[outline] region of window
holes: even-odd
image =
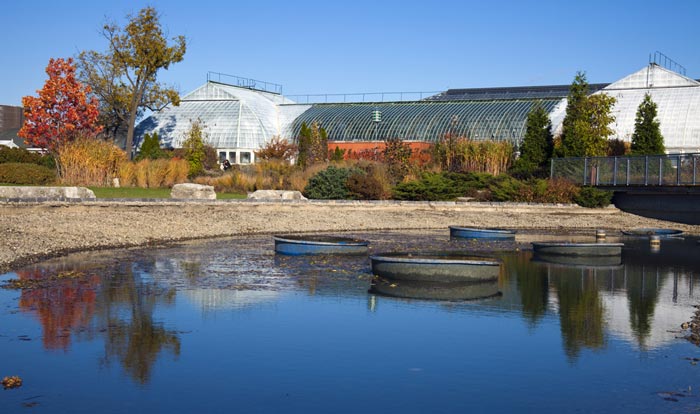
[[[227,154],[229,155],[228,158],[231,163],[235,163],[237,162],[236,157],[236,153],[235,151],[231,151]]]
[[[249,152],[241,152],[240,155],[240,163],[243,164],[250,164],[251,162],[251,153]]]

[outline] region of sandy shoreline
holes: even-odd
[[[520,229],[607,229],[613,231],[638,227],[656,227],[677,228],[693,234],[700,234],[700,226],[691,226],[644,218],[622,212],[612,207],[604,209],[585,209],[577,206],[512,204],[508,203],[459,203],[295,202],[261,202],[239,201],[228,202],[120,201],[99,201],[83,203],[47,202],[41,203],[0,203],[0,272],[42,259],[79,251],[152,245],[187,240],[253,234],[303,232],[332,232],[407,229],[435,229],[455,225]]]

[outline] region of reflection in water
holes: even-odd
[[[564,343],[564,351],[570,359],[575,359],[579,354],[582,347],[597,349],[604,347],[603,320],[603,307],[595,281],[593,271],[587,270],[561,270],[554,279],[553,283],[557,290],[561,331]]]
[[[174,288],[162,289],[154,283],[148,283],[133,272],[131,262],[119,268],[100,292],[101,305],[100,316],[106,329],[105,334],[106,341],[104,362],[108,363],[115,357],[130,375],[140,383],[147,383],[151,375],[151,371],[161,351],[167,350],[178,356],[180,352],[180,341],[177,332],[166,330],[161,323],[154,322],[153,315],[157,304],[172,305],[176,292]]]
[[[150,382],[157,360],[165,355],[179,356],[181,351],[180,333],[165,326],[177,326],[179,319],[164,325],[157,312],[177,305],[175,299],[178,294],[205,315],[222,311],[233,312],[283,300],[286,291],[302,292],[301,296],[310,301],[325,297],[342,298],[367,298],[354,312],[370,310],[379,316],[393,305],[382,308],[382,298],[368,293],[371,277],[369,261],[366,257],[300,256],[275,256],[268,237],[259,236],[208,243],[191,244],[176,248],[134,252],[99,266],[85,265],[95,258],[49,262],[18,271],[20,280],[51,280],[50,284],[22,290],[19,305],[22,311],[36,316],[42,325],[44,348],[69,351],[72,339],[104,339],[105,352],[102,363],[116,362],[139,384]],[[621,263],[589,263],[581,261],[551,263],[533,261],[532,251],[513,251],[514,244],[496,244],[511,249],[499,254],[503,267],[498,283],[476,286],[429,286],[404,284],[375,286],[372,291],[412,299],[415,310],[427,306],[423,300],[452,301],[486,297],[501,291],[502,296],[474,303],[450,303],[450,311],[462,312],[466,320],[476,308],[481,312],[521,314],[532,332],[538,325],[558,323],[564,350],[570,362],[574,362],[585,349],[609,352],[605,345],[611,338],[625,340],[642,350],[663,346],[676,339],[669,331],[690,317],[689,309],[697,300],[692,293],[697,280],[699,246],[692,240],[664,241],[660,252],[650,255],[648,243],[627,240]],[[493,245],[449,240],[448,236],[437,233],[413,234],[384,232],[353,235],[370,241],[377,251],[396,251],[405,246],[419,252],[421,247],[472,252],[488,250]],[[64,272],[80,272],[80,277],[55,278]],[[339,299],[329,306],[344,306]]]
[[[533,266],[529,263],[533,255],[530,251],[520,255],[510,255],[503,259],[507,272],[515,275],[517,286],[522,304],[522,313],[532,326],[536,325],[538,321],[546,312],[549,299],[549,280],[546,268],[537,266]]]
[[[582,348],[602,349],[606,342],[606,332],[633,343],[642,350],[661,346],[675,339],[674,329],[688,316],[686,308],[673,305],[679,302],[692,301],[693,287],[696,281],[693,276],[698,270],[697,256],[700,251],[694,239],[684,240],[665,240],[663,248],[659,253],[651,254],[648,242],[625,240],[626,247],[623,251],[623,264],[603,262],[582,257],[556,258],[555,264],[540,256],[532,257],[532,263],[527,263],[527,254],[503,256],[507,272],[516,277],[523,315],[533,324],[547,311],[549,297],[553,294],[556,300],[565,352],[572,361],[578,356]],[[678,293],[679,287],[687,287],[685,296]],[[659,303],[661,294],[666,295],[667,302]]]
[[[34,314],[38,317],[43,329],[43,343],[46,349],[60,349],[67,351],[70,345],[72,332],[86,330],[95,311],[95,293],[100,284],[100,278],[93,274],[81,274],[74,277],[66,277],[47,283],[40,284],[35,288],[22,290],[19,303],[20,309],[26,312]],[[73,266],[61,265],[55,268],[34,267],[16,272],[21,281],[44,281],[64,272],[72,271]]]
[[[21,310],[38,316],[43,329],[43,342],[46,349],[58,349],[69,350],[72,335],[82,334],[88,338],[103,337],[105,342],[105,355],[102,362],[109,364],[115,358],[133,379],[141,383],[148,382],[152,368],[160,353],[166,349],[178,356],[180,349],[180,340],[176,332],[167,330],[158,322],[154,320],[153,315],[157,305],[171,305],[175,296],[175,288],[164,289],[152,283],[145,282],[140,275],[132,271],[132,263],[127,261],[115,268],[90,266],[82,260],[58,260],[15,272],[21,281],[37,281],[36,285],[22,289],[19,304]]]
[[[658,296],[662,281],[659,280],[658,268],[649,269],[644,266],[640,266],[635,268],[630,268],[627,274],[627,295],[629,306],[629,316],[631,329],[641,349],[646,347],[646,339],[650,336],[652,325],[652,320],[657,302]]]
[[[390,297],[413,299],[452,301],[458,301],[473,300],[499,296],[498,281],[474,282],[432,283],[421,281],[401,281],[377,278],[373,281],[370,292]]]

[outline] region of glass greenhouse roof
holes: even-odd
[[[442,93],[426,98],[426,100],[454,101],[455,100],[499,100],[522,99],[544,99],[563,98],[567,97],[570,89],[570,85],[551,85],[547,86],[502,87],[488,88],[450,89]],[[591,92],[595,92],[604,88],[610,84],[603,83],[601,84],[590,84],[589,88]]]
[[[658,119],[667,152],[671,153],[700,151],[700,82],[654,64],[652,64],[608,86],[597,93],[604,93],[615,98],[616,102],[612,112],[616,119],[613,125],[615,133],[614,138],[630,142],[634,131],[636,112],[646,93],[650,94],[653,101],[658,105]],[[566,108],[566,100],[550,114],[555,133],[560,132]]]
[[[204,123],[207,141],[217,149],[241,149],[256,150],[267,144],[274,135],[289,139],[297,137],[302,124],[317,122],[327,131],[330,141],[381,141],[392,138],[414,141],[433,142],[449,132],[477,140],[491,139],[518,142],[523,138],[527,115],[537,101],[549,112],[555,134],[561,131],[569,85],[465,89],[452,89],[423,100],[395,102],[307,104],[300,105],[279,94],[262,90],[210,81],[183,97],[179,107],[169,106],[145,119],[136,128],[135,141],[138,146],[145,133],[158,132],[163,145],[180,148],[194,119],[199,119]],[[649,93],[658,106],[658,118],[668,152],[700,152],[700,82],[654,64],[650,65],[614,83],[590,85],[592,93],[606,93],[616,98],[617,102],[613,109],[615,138],[630,141],[633,133],[636,111],[645,93]],[[376,110],[381,114],[379,122],[372,120]]]
[[[525,121],[528,113],[537,100],[522,100],[438,102],[426,102],[428,101],[373,104],[331,104],[315,105],[295,119],[287,136],[297,136],[303,122],[309,125],[313,122],[318,122],[327,132],[329,141],[381,141],[392,138],[415,141],[436,141],[449,132],[473,139],[487,139],[519,141],[524,133]],[[551,111],[561,99],[540,100],[545,110]],[[381,111],[381,122],[373,122],[372,117],[373,111]]]
[[[158,132],[162,144],[176,148],[181,147],[193,120],[200,119],[204,125],[208,143],[217,148],[240,148],[257,149],[264,145],[274,136],[282,133],[282,121],[288,122],[288,117],[309,108],[301,105],[296,112],[288,110],[282,115],[279,105],[293,102],[278,94],[238,87],[211,81],[183,97],[178,107],[170,105],[163,110],[150,116],[139,124],[135,135],[139,143],[145,133]]]

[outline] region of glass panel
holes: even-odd
[[[240,163],[243,164],[250,164],[251,162],[251,153],[249,152],[241,152],[240,155]]]

